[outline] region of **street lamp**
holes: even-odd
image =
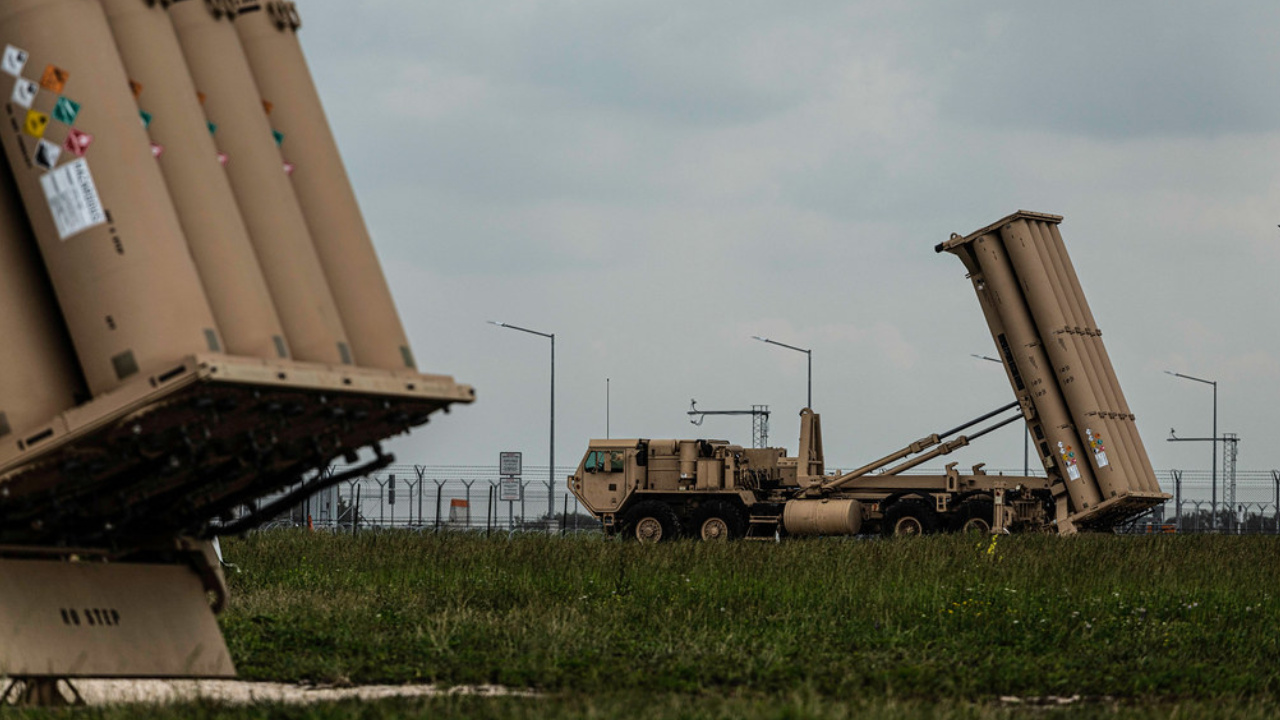
[[[1213,452],[1211,479],[1211,530],[1216,530],[1217,515],[1216,504],[1216,479],[1218,434],[1217,425],[1217,382],[1166,370],[1165,374],[1184,379],[1213,386],[1213,428],[1211,440]]]
[[[550,340],[551,355],[550,374],[550,417],[549,466],[548,493],[548,519],[554,518],[554,487],[555,475],[554,454],[555,432],[555,334],[542,332],[509,324],[504,322],[488,321],[492,325],[543,337]]]
[[[806,349],[783,343],[763,337],[757,336],[752,336],[753,339],[769,344],[785,348],[806,354],[808,359],[808,386],[807,403],[806,407],[812,410],[812,360],[811,349]]]
[[[1024,454],[1024,476],[1029,476],[1029,449],[1031,441],[1031,436],[1030,427],[1028,424],[1025,429]],[[971,357],[979,359],[1003,364],[1001,360],[993,357],[970,353]]]

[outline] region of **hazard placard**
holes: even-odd
[[[12,45],[6,45],[0,64],[0,69],[13,76],[18,77],[24,68],[26,63],[29,58],[29,54],[25,51]]]
[[[83,157],[86,153],[94,138],[90,134],[76,128],[71,128],[63,145],[63,148],[77,157]]]
[[[31,110],[27,113],[24,125],[25,132],[35,138],[42,138],[51,118],[46,114],[35,110]]]
[[[55,93],[61,93],[68,82],[70,73],[68,71],[51,64],[46,67],[40,82],[41,86]]]
[[[56,166],[62,150],[56,145],[46,140],[42,139],[38,142],[34,156],[34,161],[36,165],[46,170],[51,170]]]
[[[76,119],[80,110],[80,104],[64,96],[60,96],[57,100],[52,112],[52,118],[57,121],[67,125],[74,125]]]
[[[13,103],[26,109],[31,109],[34,101],[39,91],[39,87],[35,82],[22,78],[17,78],[11,97]]]

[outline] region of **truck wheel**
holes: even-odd
[[[721,500],[713,500],[707,504],[705,508],[699,515],[698,526],[700,539],[704,541],[727,541],[741,538],[745,532],[746,521],[740,508],[731,503]]]
[[[882,533],[886,536],[898,536],[931,534],[937,531],[939,524],[937,515],[933,509],[924,501],[913,499],[903,499],[894,503],[885,511],[882,527]]]
[[[680,533],[680,524],[677,516],[670,506],[660,501],[649,500],[639,503],[628,515],[628,536],[642,543],[668,542],[677,539]]]
[[[967,500],[958,507],[953,519],[952,527],[955,532],[964,533],[971,533],[990,534],[992,529],[994,513],[994,504],[988,500]]]

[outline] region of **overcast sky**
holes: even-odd
[[[606,378],[611,378],[613,437],[717,437],[750,444],[749,418],[712,419],[694,429],[685,414],[693,397],[704,409],[772,408],[772,443],[794,451],[805,392],[805,357],[751,340],[757,334],[812,349],[814,406],[822,414],[828,465],[851,467],[1003,404],[1013,397],[1001,368],[969,356],[995,352],[961,261],[932,249],[953,232],[966,234],[1020,208],[1065,215],[1062,231],[1156,469],[1208,469],[1207,445],[1165,443],[1171,427],[1184,437],[1210,435],[1212,390],[1162,373],[1168,369],[1219,381],[1219,430],[1240,433],[1240,469],[1279,469],[1278,421],[1280,274],[1280,6],[1273,2],[1004,2],[672,0],[563,1],[305,0],[301,37],[422,369],[476,385],[479,399],[392,445],[403,463],[495,464],[500,450],[523,450],[527,465],[546,465],[549,342],[484,323],[499,320],[556,334],[556,465],[576,465],[589,438],[606,435]],[[1001,430],[952,458],[1002,469],[1022,466],[1021,426]]]

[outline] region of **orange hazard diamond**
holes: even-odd
[[[61,93],[69,79],[70,72],[51,64],[46,67],[40,82],[41,86],[55,93]]]

